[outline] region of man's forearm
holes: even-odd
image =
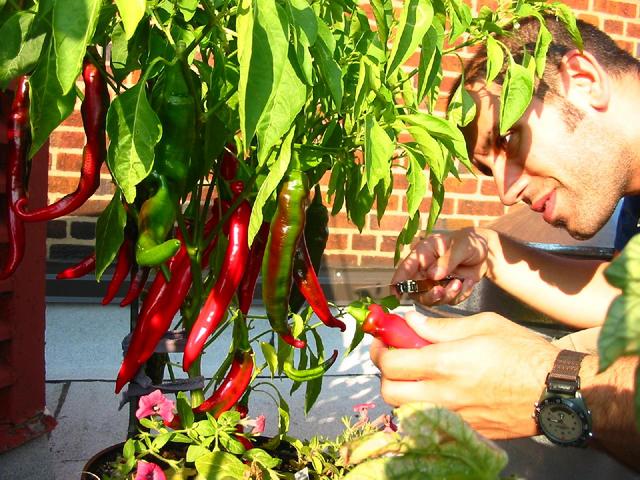
[[[615,362],[610,368],[599,374],[597,372],[598,356],[587,356],[583,361],[580,373],[582,386],[581,391],[588,407],[592,412],[594,443],[624,463],[640,471],[640,436],[635,417],[634,398],[635,372],[638,365],[638,357],[624,357]]]
[[[489,250],[489,266],[487,277],[503,289],[530,306],[563,323],[578,328],[584,328],[601,325],[605,318],[610,304],[620,291],[608,284],[602,272],[609,262],[570,258],[533,249],[488,229],[478,229],[478,233],[487,239]]]

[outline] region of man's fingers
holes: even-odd
[[[399,381],[381,378],[381,395],[386,403],[393,406],[397,406],[411,402],[417,402],[430,403],[434,405],[443,406],[450,409],[454,409],[459,406],[459,402],[456,398],[455,392],[450,388],[448,388],[446,383],[437,380],[417,381]]]

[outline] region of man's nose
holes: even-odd
[[[493,174],[496,181],[500,198],[503,204],[509,206],[516,204],[522,200],[526,189],[529,184],[529,177],[520,167],[506,165],[500,175]]]

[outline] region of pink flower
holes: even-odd
[[[156,464],[147,462],[140,460],[137,465],[136,475],[134,480],[166,480],[166,477],[161,467]]]
[[[139,402],[139,406],[136,412],[136,417],[139,419],[153,415],[160,415],[165,423],[171,423],[174,417],[173,411],[175,406],[174,402],[171,401],[166,398],[159,389],[157,389],[147,395],[140,397]]]
[[[361,419],[364,420],[368,419],[368,410],[371,409],[375,408],[376,404],[370,402],[368,403],[364,403],[358,404],[353,407],[353,411],[358,413]]]
[[[255,421],[256,423],[254,427],[251,432],[253,434],[261,434],[264,432],[266,423],[266,419],[264,415],[259,415],[256,419]]]
[[[394,423],[392,419],[391,415],[386,414],[385,416],[384,414],[384,426],[385,424],[383,431],[386,432],[395,432],[399,429],[398,428]]]

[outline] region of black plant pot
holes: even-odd
[[[100,451],[88,460],[83,469],[80,479],[83,480],[91,480],[102,479],[105,474],[109,474],[109,465],[116,460],[118,456],[122,454],[124,442],[122,442],[110,446]]]
[[[110,446],[100,451],[90,458],[85,465],[81,474],[80,480],[100,480],[106,475],[112,474],[111,466],[123,452],[124,441]],[[291,462],[295,461],[297,457],[296,449],[287,442],[281,442],[274,450],[268,449],[271,455],[275,456],[281,459],[284,468],[281,472],[296,472],[290,468]],[[166,448],[176,457],[184,456],[186,452],[185,444],[174,444],[173,449],[169,443]],[[256,447],[263,448],[267,447],[271,439],[267,437],[257,437],[254,443]]]

